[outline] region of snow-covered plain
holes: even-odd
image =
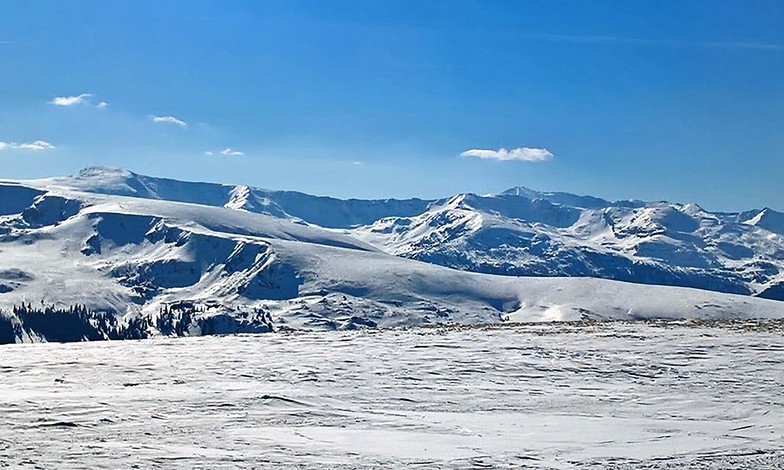
[[[779,321],[709,322],[618,322],[477,327],[441,327],[144,340],[138,341],[16,345],[4,346],[0,377],[0,467],[17,468],[592,468],[781,468],[784,464],[784,325]]]

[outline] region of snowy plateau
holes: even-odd
[[[462,194],[439,200],[344,200],[241,186],[188,182],[144,176],[120,169],[88,168],[73,176],[0,183],[0,342],[6,343],[229,333],[249,333],[297,329],[343,330],[356,328],[511,322],[666,319],[784,318],[784,215],[769,208],[738,213],[711,213],[694,204],[635,201],[606,201],[599,198],[516,188],[494,195]]]

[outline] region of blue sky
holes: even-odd
[[[0,176],[13,179],[72,173],[89,165],[117,166],[152,175],[234,183],[347,197],[443,196],[459,192],[496,193],[513,186],[586,193],[604,197],[695,201],[710,209],[732,210],[768,206],[784,210],[784,2],[770,1],[350,1],[47,1],[5,0],[0,7]]]

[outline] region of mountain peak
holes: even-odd
[[[118,168],[99,166],[93,166],[84,168],[78,172],[75,176],[81,178],[112,177],[121,177],[125,178],[135,176],[135,174],[127,170]]]
[[[500,195],[509,195],[526,197],[530,199],[535,198],[540,198],[543,193],[521,186],[517,186],[506,190],[500,193]]]
[[[500,193],[501,196],[510,196],[523,197],[529,199],[542,199],[552,203],[584,209],[603,208],[612,205],[609,201],[591,196],[584,196],[561,192],[543,192],[534,190],[520,186],[517,186]]]
[[[784,213],[779,212],[769,208],[765,207],[752,217],[742,223],[749,225],[753,225],[778,234],[784,235]]]

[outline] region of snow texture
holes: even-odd
[[[0,462],[13,468],[466,468],[693,469],[778,468],[784,466],[784,346],[781,321],[767,322],[691,323],[687,322],[554,324],[502,327],[396,329],[65,344],[10,345],[3,348],[0,387],[4,424],[0,429]]]

